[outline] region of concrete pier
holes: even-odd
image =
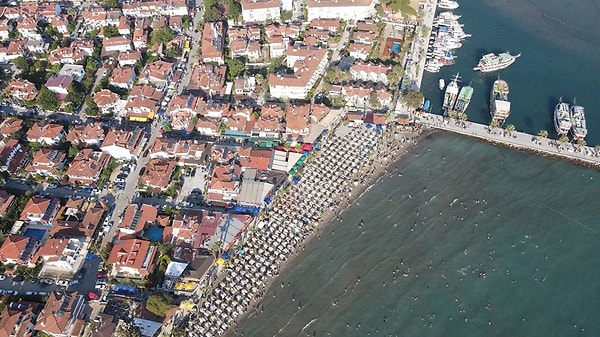
[[[415,122],[420,123],[428,127],[460,134],[516,149],[560,158],[564,159],[588,166],[600,168],[600,152],[595,151],[593,147],[585,146],[569,143],[562,143],[558,140],[546,138],[542,138],[538,136],[518,131],[509,132],[500,128],[492,129],[487,125],[477,123],[468,121],[459,121],[438,115],[420,112],[415,114]]]

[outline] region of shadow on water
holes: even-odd
[[[562,97],[558,97],[550,96],[548,99],[547,111],[548,111],[547,115],[551,116],[548,120],[550,121],[545,124],[546,129],[549,133],[549,135],[552,135],[558,137],[558,134],[555,129],[554,124],[554,110],[556,106],[561,98]],[[563,97],[563,102],[565,102],[564,98]]]
[[[484,55],[490,51],[485,50],[487,49],[481,48],[476,48],[474,51],[474,56],[477,61],[479,61],[483,55]]]

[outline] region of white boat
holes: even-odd
[[[440,0],[438,3],[438,7],[442,9],[446,9],[453,10],[458,8],[459,6],[458,2],[457,1],[449,0]]]
[[[576,105],[575,100],[570,112],[571,116],[572,130],[573,138],[576,140],[583,140],[587,135],[587,129],[585,117],[584,107],[582,106]]]
[[[511,104],[508,100],[509,88],[507,82],[499,78],[493,83],[493,87],[490,94],[490,112],[492,119],[497,121],[501,126],[505,120],[509,117],[510,113]]]
[[[452,81],[447,85],[444,96],[443,105],[444,114],[447,114],[454,106],[459,93],[459,89],[458,82],[460,78],[459,74],[456,74],[452,79]]]
[[[521,54],[513,55],[509,53],[501,53],[497,55],[493,53],[488,53],[482,57],[478,64],[472,69],[476,71],[487,72],[491,72],[499,70],[506,68],[515,62],[516,59],[521,56]]]
[[[566,135],[570,130],[572,126],[570,111],[570,107],[568,103],[562,102],[562,96],[559,102],[555,107],[554,112],[554,123],[556,131],[559,135]]]
[[[442,90],[444,89],[445,85],[445,80],[442,78],[440,78],[439,81],[439,89]]]

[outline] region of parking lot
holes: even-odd
[[[208,171],[205,166],[196,168],[191,169],[187,169],[182,170],[182,178],[184,179],[184,183],[178,196],[177,202],[180,202],[188,199],[192,193],[200,198],[204,192],[206,187]]]

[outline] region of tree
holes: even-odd
[[[600,155],[600,145],[595,145],[594,147],[595,155],[598,156]]]
[[[232,0],[227,0],[228,17],[233,20],[235,21],[240,17],[241,13],[241,6],[240,1]]]
[[[281,13],[281,20],[285,22],[291,20],[293,16],[293,12],[291,11],[286,10],[282,10]]]
[[[393,89],[397,88],[401,79],[404,75],[404,69],[401,64],[396,64],[388,74],[387,76],[388,80],[389,87]]]
[[[77,146],[73,145],[72,144],[69,148],[68,153],[68,158],[74,158],[79,152],[79,148]]]
[[[560,140],[561,144],[564,144],[569,142],[569,140],[568,136],[563,134],[559,138],[559,142]]]
[[[105,6],[109,8],[117,8],[119,7],[119,3],[118,0],[105,0]]]
[[[492,131],[499,127],[500,125],[498,121],[499,120],[494,119],[490,122],[489,126]]]
[[[275,73],[284,68],[286,68],[286,64],[284,62],[285,58],[283,55],[282,57],[274,58],[272,58],[268,68],[268,73]]]
[[[578,141],[577,139],[577,144],[581,147],[585,147],[587,144],[587,142],[583,139],[579,139]]]
[[[225,62],[227,66],[227,81],[232,81],[240,75],[244,70],[244,64],[241,60],[237,59],[226,59]]]
[[[164,317],[166,313],[170,308],[171,306],[170,304],[172,300],[171,296],[165,293],[159,293],[157,294],[153,294],[149,296],[146,302],[146,309],[156,315],[162,317]]]
[[[82,95],[75,87],[74,85],[70,85],[67,89],[68,95],[67,93],[66,101],[70,102],[74,109],[79,108],[83,102],[84,97]]]
[[[468,117],[468,115],[467,114],[463,112],[463,113],[458,116],[460,120],[464,122],[465,121],[467,121]]]
[[[172,40],[174,38],[174,34],[172,30],[171,29],[167,27],[163,27],[152,31],[150,35],[150,44],[153,45],[157,45],[165,43]]]
[[[537,135],[542,138],[547,138],[548,134],[548,131],[546,130],[540,130]]]
[[[115,337],[142,337],[141,331],[139,327],[136,325],[130,322],[124,322],[120,324],[119,325],[115,331]]]
[[[448,113],[448,117],[450,117],[452,119],[456,119],[458,115],[456,111],[454,110],[450,110]]]
[[[104,37],[109,37],[118,36],[119,34],[117,27],[113,25],[108,25],[103,27],[103,33]]]
[[[18,69],[22,71],[23,72],[28,72],[30,67],[29,61],[23,57],[21,56],[18,57],[12,61]]]
[[[369,98],[369,105],[371,108],[378,109],[381,107],[381,103],[379,100],[379,98],[376,91],[372,91]]]
[[[424,97],[422,93],[422,92],[414,90],[411,89],[404,92],[402,96],[402,100],[408,107],[415,108],[422,104]]]
[[[91,58],[87,58],[85,68],[86,71],[91,72],[96,72],[97,70],[97,65],[95,61]]]
[[[515,133],[516,128],[513,124],[509,124],[506,126],[506,130],[509,134],[510,136],[514,131]]]
[[[44,110],[49,111],[56,111],[58,108],[60,103],[54,95],[54,93],[49,90],[46,86],[42,86],[42,87],[37,96],[36,99],[38,106]]]

